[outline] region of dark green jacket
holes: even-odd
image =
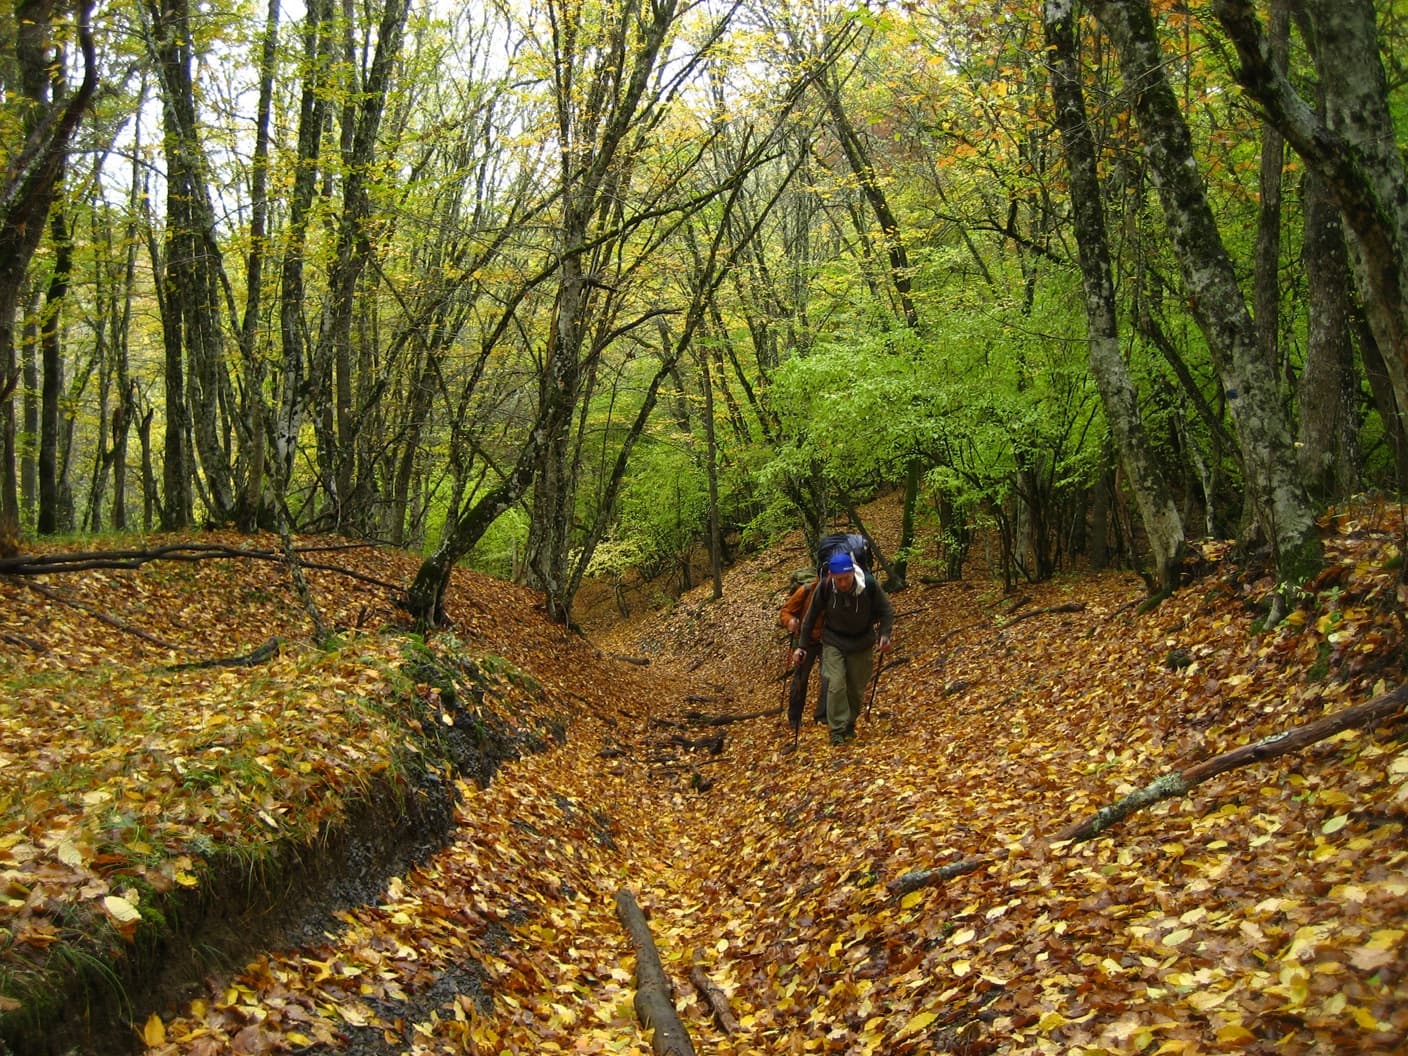
[[[872,646],[878,637],[890,637],[893,628],[894,608],[876,577],[868,575],[864,591],[837,592],[829,574],[815,591],[800,630],[799,641],[806,642],[817,619],[824,617],[821,639],[824,645],[831,645],[847,654],[858,652]]]

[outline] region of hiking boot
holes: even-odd
[[[854,721],[845,727],[843,735],[846,740],[853,740],[856,735]]]
[[[840,746],[848,742],[851,738],[847,737],[844,733],[832,732],[829,737],[831,746]]]
[[[814,722],[819,723],[825,723],[827,720],[827,716],[824,709],[819,709],[814,714]]]

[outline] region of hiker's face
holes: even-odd
[[[854,571],[845,571],[847,572],[832,573],[832,579],[835,586],[838,590],[845,591],[851,590],[854,584]]]

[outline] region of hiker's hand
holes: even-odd
[[[793,657],[794,663],[799,663],[805,658],[805,650],[800,647],[794,650]]]
[[[891,642],[889,636],[881,636],[878,643],[878,648],[881,653],[885,652],[890,648]]]
[[[792,633],[795,633],[799,630],[800,622],[795,616],[788,619],[787,629]]]

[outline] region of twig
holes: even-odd
[[[702,965],[696,964],[691,971],[691,979],[700,995],[710,1007],[721,1030],[727,1035],[731,1035],[739,1031],[739,1024],[732,1011],[726,994],[710,979]]]

